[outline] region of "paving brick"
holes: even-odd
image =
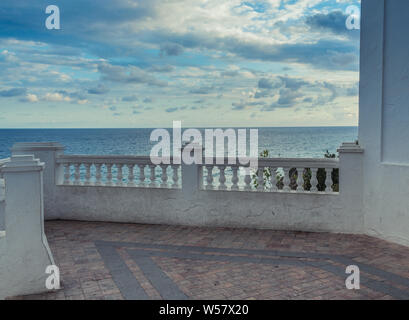
[[[115,300],[144,293],[141,298],[158,299],[175,294],[193,299],[310,299],[314,300],[329,299],[392,299],[409,297],[409,248],[364,235],[356,235],[222,228],[207,228],[94,222],[48,221],[45,225],[48,241],[61,272],[63,287],[60,291],[14,298],[12,299],[65,299],[69,300],[98,299]],[[360,290],[347,290],[344,283],[346,262],[360,266],[362,283]],[[140,265],[134,255],[146,255],[150,258]],[[133,284],[141,286],[137,291],[126,287],[131,276]],[[112,247],[101,251],[101,244]]]

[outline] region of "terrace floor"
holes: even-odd
[[[16,299],[409,299],[409,248],[364,235],[353,235],[222,228],[200,228],[175,226],[63,221],[46,222],[46,232],[56,263],[60,268],[63,289],[57,292],[21,297]],[[361,285],[360,290],[348,290],[345,285],[346,265],[359,265]]]

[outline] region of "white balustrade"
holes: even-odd
[[[337,181],[333,181],[334,170],[338,170],[339,164],[338,159],[301,159],[267,158],[259,159],[257,168],[251,168],[238,164],[230,164],[232,159],[225,158],[223,164],[207,164],[199,165],[200,169],[204,176],[200,180],[201,188],[205,190],[216,190],[267,192],[314,193],[318,192],[327,194],[335,193]],[[179,164],[167,164],[155,165],[148,156],[102,156],[62,155],[57,158],[57,165],[61,167],[61,178],[57,179],[65,186],[100,186],[123,187],[166,188],[181,188],[181,180],[179,171],[181,167]],[[146,174],[149,179],[146,183]]]
[[[153,188],[156,187],[156,179],[155,170],[156,166],[154,165],[149,165],[150,169],[150,182],[149,186]]]
[[[129,164],[127,165],[128,169],[128,182],[127,186],[131,187],[135,186],[135,180],[134,182],[135,177],[134,174],[134,170],[135,164]]]
[[[232,167],[232,174],[233,172],[232,183],[231,190],[239,190],[238,181],[239,183],[238,173],[238,169],[240,168],[236,167]]]
[[[206,188],[208,190],[212,190],[214,188],[213,185],[213,175],[212,173],[213,169],[213,165],[208,165],[210,166],[206,166],[207,171],[207,175],[206,179],[207,183]]]
[[[219,179],[219,190],[226,190],[227,188],[226,184],[224,183],[226,182],[225,171],[226,167],[222,165],[222,166],[219,167],[220,174]]]
[[[257,173],[257,178],[256,176],[257,182],[257,190],[259,191],[263,191],[264,189],[264,169],[263,167],[259,167]]]
[[[297,186],[296,191],[300,192],[304,191],[304,189],[303,182],[304,184],[303,174],[304,168],[297,168],[297,182],[296,180]]]
[[[162,173],[161,177],[162,181],[160,186],[163,188],[166,188],[168,185],[167,181],[168,179],[167,171],[168,165],[164,164],[163,164],[159,167],[161,167]]]
[[[325,192],[332,192],[332,169],[326,168],[325,169],[326,174],[325,183]]]
[[[172,165],[173,174],[172,179],[173,181],[172,188],[176,188],[180,185],[178,183],[179,181],[178,173],[179,167],[179,165]]]
[[[313,192],[317,192],[318,190],[317,186],[318,184],[317,174],[318,170],[317,168],[311,168],[311,178],[310,182],[311,186],[310,191]]]
[[[202,165],[206,170],[207,174],[202,183],[202,189],[207,190],[221,190],[244,191],[267,192],[315,193],[318,192],[327,194],[334,193],[333,188],[334,182],[331,175],[334,169],[339,168],[339,163],[337,159],[303,159],[267,158],[259,159],[257,168],[252,168],[248,169],[241,165],[229,165],[230,159],[225,158],[223,164],[210,164]],[[219,184],[215,183],[215,178],[217,178]]]
[[[278,191],[277,183],[278,185],[277,176],[277,168],[275,167],[269,167],[270,173],[271,174],[270,179],[271,187],[271,191],[274,192]]]
[[[123,164],[116,164],[117,172],[117,181],[116,185],[118,186],[122,186],[123,184],[123,173],[122,168],[123,170]]]
[[[167,183],[169,179],[167,170],[169,165],[154,165],[149,157],[143,156],[114,156],[78,155],[62,155],[57,158],[57,166],[61,167],[61,179],[57,180],[62,181],[61,185],[70,186],[100,186],[123,187],[145,187],[176,188],[181,188],[181,184],[178,173],[180,165],[171,165],[173,171],[172,184]],[[145,167],[149,167],[149,183],[145,182],[146,178],[145,171]],[[156,168],[161,167],[160,176]],[[135,167],[139,168],[135,175]]]
[[[145,166],[147,165],[143,164],[139,164],[138,166],[140,171],[140,177],[139,181],[140,181],[139,185],[140,187],[144,187],[145,185]]]
[[[0,202],[5,200],[5,182],[3,178],[3,174],[1,171],[1,167],[5,164],[11,160],[8,158],[6,159],[0,159]],[[0,217],[1,219],[1,214]],[[1,220],[0,222],[1,223]],[[0,229],[1,231],[1,228]],[[0,226],[1,227],[1,225]]]

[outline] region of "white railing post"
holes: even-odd
[[[3,172],[6,186],[5,197],[6,204],[5,209],[5,252],[0,252],[0,299],[9,296],[43,292],[46,291],[45,284],[46,275],[45,270],[48,265],[53,265],[54,261],[48,245],[44,230],[43,181],[43,174],[44,164],[30,155],[14,155],[9,162],[2,166],[1,171]]]
[[[182,191],[185,197],[189,198],[195,194],[200,189],[200,185],[202,182],[202,176],[201,169],[202,171],[202,166],[196,162],[192,164],[185,164],[183,160],[181,164],[182,178]],[[194,152],[199,153],[203,153],[203,148],[200,144],[194,147],[194,151],[192,149],[192,156]],[[200,155],[200,159],[203,159],[202,155]],[[183,147],[182,148],[182,154],[183,152]]]
[[[233,166],[232,169],[233,174],[232,179],[232,183],[231,190],[239,190],[238,181],[239,183],[238,171],[239,167],[235,166]]]
[[[271,187],[271,191],[275,192],[278,191],[277,182],[278,184],[277,177],[277,168],[275,167],[270,167],[269,170],[270,168],[271,178],[270,176]]]
[[[361,218],[357,218],[360,222],[359,226],[355,221],[355,224],[351,226],[351,229],[357,232],[364,229],[363,198],[363,154],[364,150],[356,143],[343,143],[338,150],[339,154],[339,193],[341,200],[345,205],[344,210],[348,210],[352,215]]]
[[[35,142],[29,143],[24,142],[24,143],[15,143],[11,149],[12,155],[34,155],[35,158],[45,163],[44,174],[43,172],[44,190],[44,210],[46,219],[54,219],[58,218],[58,210],[56,210],[55,195],[57,184],[63,184],[64,180],[64,166],[55,164],[57,157],[63,154],[65,147],[56,142]]]
[[[291,181],[289,176],[290,168],[288,167],[284,167],[283,169],[284,173],[283,182],[284,186],[283,187],[283,191],[291,191],[290,184]]]
[[[296,190],[299,192],[303,192],[304,190],[304,180],[303,176],[304,168],[296,168],[297,172],[297,181],[296,179],[297,186]]]
[[[311,170],[311,178],[310,183],[311,185],[310,192],[317,192],[318,190],[318,186],[317,188],[318,183],[317,172],[318,172],[318,168],[310,168]]]
[[[135,182],[134,179],[135,181],[134,170],[135,164],[129,164],[127,165],[128,169],[128,183],[127,185],[131,187],[135,186]]]
[[[347,195],[355,198],[357,196],[362,195],[362,156],[364,151],[358,144],[354,143],[343,143],[338,150],[340,159],[339,172],[339,191],[341,195]]]

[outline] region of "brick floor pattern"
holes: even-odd
[[[56,262],[60,269],[63,289],[49,293],[17,297],[11,299],[51,299],[86,300],[105,299],[110,300],[125,299],[296,299],[409,299],[409,248],[364,235],[354,235],[224,228],[209,228],[94,222],[50,221],[45,224],[47,237]],[[345,267],[352,264],[360,268],[361,286],[360,290],[348,290],[345,286]]]

